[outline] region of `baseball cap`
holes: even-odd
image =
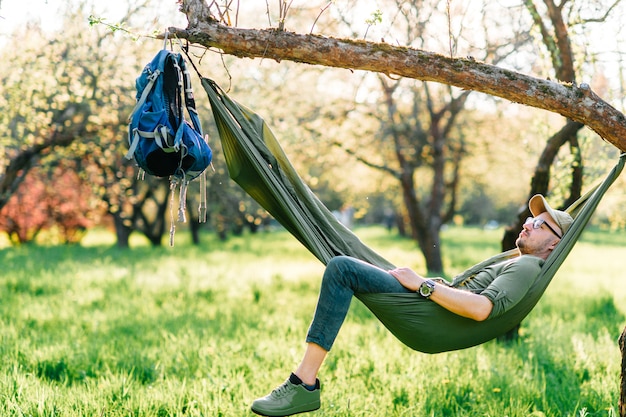
[[[533,216],[537,216],[542,213],[547,212],[552,219],[561,230],[563,235],[565,234],[573,222],[571,215],[566,212],[560,210],[556,210],[550,207],[550,206],[542,195],[538,194],[532,197],[529,201],[529,208]]]

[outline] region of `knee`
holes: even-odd
[[[329,261],[326,266],[324,276],[328,275],[335,276],[340,274],[348,268],[356,259],[348,256],[340,255],[336,256]]]
[[[340,255],[333,258],[327,263],[323,276],[322,282],[330,283],[328,281],[337,282],[341,282],[345,277],[352,269],[355,262],[359,262],[357,259],[347,256]]]
[[[339,255],[334,257],[328,262],[326,267],[327,269],[340,267],[345,264],[350,263],[354,258],[347,256],[343,255]]]

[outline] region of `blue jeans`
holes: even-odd
[[[406,293],[410,292],[385,270],[351,257],[343,256],[334,257],[327,265],[323,277],[318,301],[314,317],[307,334],[306,341],[314,343],[329,352],[348,312],[353,295],[361,293]]]

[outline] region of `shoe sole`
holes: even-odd
[[[320,403],[312,403],[307,406],[311,406],[313,408],[309,408],[297,411],[297,408],[285,411],[285,412],[277,414],[269,413],[258,410],[251,408],[251,411],[258,415],[269,417],[285,417],[297,414],[315,411],[319,409],[321,405]]]

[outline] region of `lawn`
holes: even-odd
[[[29,246],[1,249],[0,306],[0,415],[9,416],[250,416],[249,403],[281,383],[297,365],[304,348],[303,340],[315,306],[323,266],[286,232],[278,230],[221,241],[205,235],[201,247],[190,246],[184,232],[177,233],[176,247],[152,248],[139,238],[133,239],[131,250],[114,249],[111,235],[100,231],[87,236],[82,246]],[[493,341],[475,348],[432,356],[412,351],[393,338],[357,300],[322,371],[322,407],[314,416],[616,416],[619,384],[620,356],[616,340],[626,324],[626,287],[622,279],[625,235],[594,230],[586,232],[558,273],[540,303],[523,323],[518,341],[507,344]],[[451,275],[499,250],[500,230],[451,228],[444,232],[443,243],[447,272]],[[363,240],[395,263],[423,270],[423,261],[414,244],[374,227],[357,231]]]

